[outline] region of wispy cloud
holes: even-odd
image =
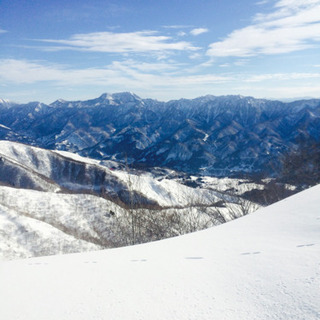
[[[58,51],[63,50],[72,50],[97,52],[116,53],[142,53],[168,51],[192,51],[200,49],[193,46],[190,42],[184,41],[175,41],[171,37],[160,35],[155,31],[140,31],[138,32],[121,33],[109,32],[100,32],[84,34],[74,34],[71,38],[58,40],[50,39],[38,40],[46,43],[55,44],[52,46],[46,46],[45,50],[54,50]]]
[[[257,5],[262,5],[266,4],[271,0],[262,0],[255,3]]]
[[[251,76],[244,80],[246,82],[258,82],[274,80],[286,81],[291,80],[303,80],[320,78],[320,73],[274,73],[272,74],[267,74],[255,75]]]
[[[248,62],[248,60],[246,59],[240,59],[238,60],[237,60],[231,63],[230,62],[226,63],[223,63],[218,66],[220,67],[235,67],[233,66],[240,67],[245,66]]]
[[[195,36],[205,33],[209,31],[207,28],[194,28],[196,29],[192,29],[190,32],[190,34]]]
[[[7,31],[2,29],[0,29],[0,34],[3,33],[7,33]]]
[[[219,66],[219,67],[224,68],[230,67],[232,65],[229,63],[225,63],[220,65]]]
[[[298,95],[319,95],[319,86],[320,72],[306,73],[287,73],[241,74],[225,69],[229,72],[217,73],[208,72],[202,74],[191,72],[187,65],[175,62],[159,62],[149,63],[131,59],[112,62],[104,67],[84,68],[74,68],[68,65],[52,64],[42,61],[34,61],[11,59],[0,59],[0,83],[5,83],[8,88],[21,85],[27,85],[34,89],[45,84],[46,88],[54,90],[61,87],[78,92],[79,88],[95,87],[95,91],[107,88],[117,91],[130,90],[151,97],[159,98],[160,93],[162,98],[194,97],[212,92],[213,87],[215,94],[245,94],[263,97],[267,96],[278,97],[290,97]]]
[[[236,66],[243,66],[247,64],[248,63],[248,59],[240,59],[234,62],[235,67]]]
[[[273,12],[266,14],[257,14],[254,18],[252,24],[244,28],[236,30],[229,34],[224,40],[210,44],[207,55],[211,57],[248,57],[263,54],[267,55],[276,54],[287,53],[314,47],[315,43],[320,41],[320,0],[281,0],[276,2]]]
[[[209,83],[225,81],[230,78],[223,75],[192,75],[186,76],[186,72],[182,71],[184,66],[175,62],[169,63],[158,62],[154,63],[143,63],[130,59],[122,61],[114,61],[110,64],[102,68],[93,68],[75,69],[68,66],[49,64],[42,62],[24,60],[8,59],[0,60],[0,79],[7,83],[24,84],[38,83],[45,81],[51,81],[59,84],[78,85],[95,84],[99,85],[118,84],[121,86],[141,87],[177,85],[192,83]]]
[[[274,73],[246,75],[240,75],[235,73],[221,74],[191,74],[184,71],[185,65],[173,62],[169,63],[160,62],[150,63],[144,62],[144,63],[131,59],[120,61],[114,61],[110,64],[102,68],[90,68],[76,69],[66,65],[50,64],[39,61],[34,61],[10,59],[2,59],[0,62],[0,79],[7,82],[17,83],[35,83],[45,81],[51,81],[63,84],[75,85],[116,83],[123,84],[128,83],[132,84],[135,80],[141,86],[149,85],[188,84],[211,83],[237,81],[241,81],[253,83],[258,82],[276,80],[290,80],[313,79],[320,78],[320,72],[308,73]],[[226,68],[229,64],[219,65]],[[149,83],[150,79],[154,81]]]
[[[204,56],[200,53],[196,52],[197,53],[194,53],[190,55],[189,56],[190,59],[198,59],[203,57]]]
[[[188,35],[187,34],[187,33],[183,31],[180,31],[176,34],[181,37]]]
[[[181,29],[192,28],[192,26],[190,25],[167,25],[163,26],[163,28],[170,29]]]

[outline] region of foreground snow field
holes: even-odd
[[[315,320],[320,318],[320,185],[239,219],[211,229],[166,240],[135,246],[95,252],[38,258],[0,263],[0,319],[5,320],[23,319],[31,320],[70,319],[74,320],[89,319],[144,319],[149,320],[166,319],[271,320],[291,319],[298,320]]]

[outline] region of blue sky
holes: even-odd
[[[208,94],[218,95],[235,94],[248,95],[260,98],[273,98],[320,97],[320,0],[169,0],[109,0],[45,0],[0,0],[0,97],[18,102],[39,101],[50,103],[60,98],[67,100],[80,100],[94,98],[105,92],[131,91],[144,98],[154,98],[165,101],[182,98],[193,98]]]

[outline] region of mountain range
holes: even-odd
[[[261,172],[273,177],[283,165],[286,174],[298,180],[301,188],[307,188],[298,167],[307,167],[303,174],[319,176],[320,100],[304,100],[288,103],[238,96],[204,97],[165,102],[141,98],[131,93],[105,94],[96,99],[84,101],[57,101],[49,105],[37,102],[19,104],[0,99],[0,262],[1,298],[0,318],[71,319],[103,318],[107,314],[118,319],[180,318],[211,319],[215,317],[233,319],[319,319],[319,196],[320,185],[249,215],[258,208],[299,190],[298,186],[277,178],[261,177]],[[9,261],[2,261],[78,252],[82,254]],[[296,157],[284,158],[285,154],[293,151]],[[232,177],[246,174],[247,178]],[[258,173],[260,179],[252,179]],[[17,309],[17,301],[23,302]],[[126,248],[114,247],[134,245]]]
[[[132,93],[125,92],[113,94],[104,94],[97,98],[85,101],[70,101],[58,100],[49,105],[37,102],[19,104],[0,99],[0,139],[19,142],[47,149],[68,151],[99,160],[116,160],[140,168],[163,167],[199,175],[226,176],[259,173],[274,175],[279,169],[279,164],[284,153],[296,149],[301,141],[312,141],[319,142],[320,132],[320,100],[314,99],[297,101],[288,103],[240,96],[205,96],[190,100],[183,99],[165,102],[149,99],[143,99]]]

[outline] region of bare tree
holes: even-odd
[[[124,245],[130,245],[167,238],[208,228],[240,217],[252,212],[257,209],[257,205],[240,197],[228,196],[225,201],[219,201],[218,203],[210,202],[210,194],[206,193],[190,193],[188,206],[182,207],[176,207],[172,206],[167,208],[150,208],[144,207],[140,201],[139,195],[142,187],[139,176],[131,173],[127,166],[127,176],[126,180],[127,190],[127,206],[121,215],[115,217],[115,225],[114,229],[116,236],[115,246]],[[226,202],[229,200],[233,201],[233,203]]]

